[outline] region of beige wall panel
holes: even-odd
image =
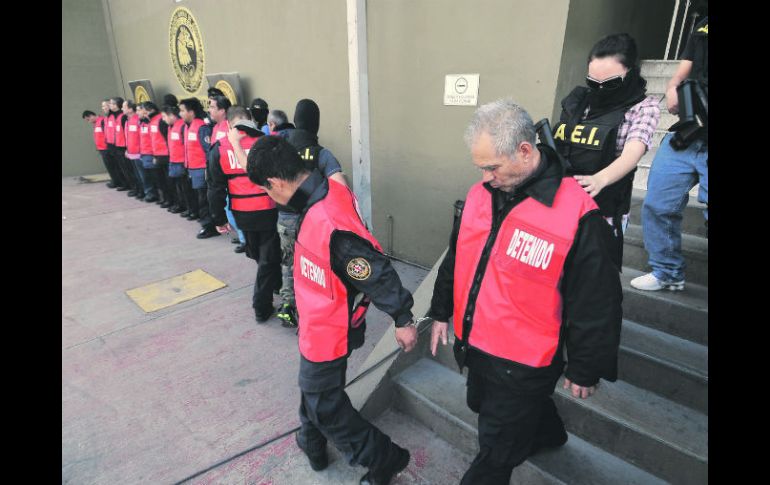
[[[100,115],[101,99],[115,95],[115,88],[118,84],[113,70],[112,53],[109,48],[101,0],[63,0],[62,7],[62,176],[73,176],[100,173],[107,173],[93,142],[93,129],[82,120],[81,115],[84,110],[90,110]]]
[[[321,110],[320,142],[336,155],[346,172],[350,173],[349,101],[348,84],[346,8],[344,0],[288,0],[280,2],[257,0],[184,1],[176,4],[170,0],[109,0],[113,25],[126,91],[130,95],[127,82],[135,79],[150,78],[157,97],[170,92],[180,98],[190,96],[179,84],[173,72],[168,44],[170,16],[176,7],[183,6],[191,11],[200,28],[203,40],[206,73],[238,71],[247,101],[260,96],[269,103],[270,109],[282,109],[292,118],[296,102],[305,97],[315,99]],[[205,98],[208,85],[205,78],[195,96]]]
[[[393,251],[395,255],[430,267],[446,246],[451,229],[454,200],[464,198],[468,188],[481,177],[471,165],[469,151],[462,140],[463,133],[476,107],[443,106],[444,79],[446,74],[480,73],[479,105],[506,96],[512,96],[529,111],[535,120],[550,115],[555,91],[568,8],[567,0],[536,2],[524,0],[487,0],[470,2],[457,0],[378,0],[368,2],[370,104],[372,157],[372,198],[375,235],[386,249],[390,246],[388,214],[393,216]]]

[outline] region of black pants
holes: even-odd
[[[214,225],[213,220],[210,215],[207,193],[207,186],[199,189],[193,189],[196,194],[198,214],[200,218],[198,222],[205,229],[209,228],[213,229]]]
[[[197,215],[199,210],[198,203],[198,199],[196,191],[192,187],[191,180],[189,175],[185,170],[185,174],[181,178],[182,180],[178,183],[181,185],[185,200],[187,209],[191,215]]]
[[[324,451],[328,440],[340,451],[351,466],[360,465],[376,471],[388,462],[392,462],[399,449],[388,436],[361,416],[351,403],[348,396],[344,390],[345,374],[347,363],[346,357],[340,369],[341,375],[337,385],[318,392],[301,389],[301,401],[299,409],[301,428],[298,434],[299,445],[308,455],[316,455]],[[303,370],[313,366],[326,364],[314,364],[303,359],[300,368],[300,382],[303,378]],[[315,383],[318,379],[307,379]]]
[[[467,386],[467,403],[470,409],[479,414],[478,419],[479,452],[462,478],[461,485],[508,485],[513,469],[526,460],[528,456],[541,447],[559,445],[565,443],[567,436],[563,423],[558,414],[552,398],[553,388],[548,394],[524,395],[513,392],[505,386],[504,381],[493,375],[476,372],[469,367]]]
[[[270,230],[256,231],[243,230],[246,240],[245,252],[248,257],[257,261],[258,265],[252,300],[253,308],[264,315],[273,309],[273,290],[279,286],[281,281],[281,258],[279,237],[276,228]]]
[[[157,186],[160,192],[160,197],[163,202],[169,202],[172,204],[176,203],[176,197],[175,195],[176,191],[172,184],[171,180],[168,176],[169,160],[169,156],[156,156],[157,164]]]
[[[119,187],[125,187],[126,182],[125,181],[122,173],[116,160],[115,151],[115,146],[108,144],[108,149],[100,152],[103,161],[113,184]]]
[[[118,162],[118,166],[127,185],[127,187],[133,190],[137,190],[137,178],[133,161],[129,160],[125,157],[126,147],[116,147],[115,148],[115,157]]]
[[[169,178],[169,182],[173,188],[175,195],[175,205],[183,210],[187,210],[188,205],[186,192],[185,187],[185,182],[187,179],[186,173],[185,175],[177,177]]]

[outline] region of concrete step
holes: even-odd
[[[703,346],[624,319],[621,335],[618,363],[618,379],[708,415],[708,348]]]
[[[575,434],[610,453],[668,481],[679,484],[705,484],[708,478],[708,417],[694,410],[622,381],[601,384],[598,391],[589,399],[578,399],[562,388],[562,380],[556,386],[555,400],[568,431]]]
[[[640,64],[641,71],[641,75],[646,78],[651,77],[665,77],[669,79],[674,75],[680,62],[677,60],[642,60]]]
[[[638,290],[630,286],[630,280],[646,273],[633,268],[623,267],[623,271],[620,276],[623,290],[623,317],[648,327],[701,345],[708,346],[708,288],[694,283],[687,282],[683,291],[646,291]]]
[[[656,130],[662,130],[667,132],[669,127],[678,121],[680,116],[669,113],[667,110],[661,109],[660,118]],[[663,101],[661,105],[665,106],[665,101]]]
[[[469,454],[478,453],[477,416],[465,404],[465,378],[428,359],[423,358],[394,378],[397,395],[395,405],[400,411],[417,418],[422,423],[441,437]],[[657,484],[665,482],[645,471],[606,452],[571,433],[568,442],[558,449],[542,452],[530,458],[514,470],[510,483],[587,484]]]
[[[646,90],[647,95],[656,95],[661,98],[666,92],[667,85],[671,77],[644,77],[647,81]]]
[[[692,195],[692,190],[687,204],[683,212],[682,229],[683,233],[697,236],[705,238],[707,234],[706,228],[704,222],[705,220],[703,212],[707,205],[698,202],[697,197],[698,184],[692,189],[696,191],[696,195]],[[631,224],[641,225],[641,211],[644,199],[647,193],[646,189],[634,188],[632,195],[629,218]]]
[[[621,332],[621,344],[618,355],[618,378],[640,388],[653,392],[665,398],[707,414],[708,410],[708,347],[649,328],[629,320],[624,320]],[[450,329],[449,342],[447,346],[439,345],[435,361],[456,372],[458,368],[454,359],[452,348],[454,337]]]
[[[688,234],[682,234],[682,251],[685,261],[685,281],[708,286],[708,239]],[[644,247],[642,230],[641,226],[630,223],[624,236],[624,244],[623,265],[632,268],[646,272],[650,271],[648,264],[648,254]]]
[[[653,147],[659,147],[663,139],[668,132],[668,130],[661,127],[660,127],[658,128],[657,128],[653,135],[652,139],[652,143]],[[648,153],[650,152],[649,150]]]

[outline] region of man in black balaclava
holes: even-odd
[[[327,178],[347,186],[340,164],[334,155],[327,149],[318,144],[318,133],[320,125],[320,110],[317,104],[311,99],[302,99],[296,105],[294,117],[294,124],[297,128],[287,130],[286,135],[287,140],[298,152],[300,156],[305,162],[309,171],[318,170]],[[278,231],[280,238],[282,254],[282,269],[283,279],[280,294],[282,298],[282,305],[277,314],[285,327],[297,327],[297,322],[293,278],[294,245],[296,237],[299,215],[287,207],[278,204]]]
[[[253,120],[264,134],[269,135],[270,133],[267,123],[267,118],[269,113],[268,104],[266,101],[261,98],[255,98],[251,103],[249,110]]]

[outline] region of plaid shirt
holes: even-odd
[[[617,135],[616,157],[620,155],[627,140],[635,139],[639,140],[645,144],[648,151],[652,146],[652,139],[660,119],[660,114],[659,99],[648,95],[645,99],[630,108],[626,112]]]

